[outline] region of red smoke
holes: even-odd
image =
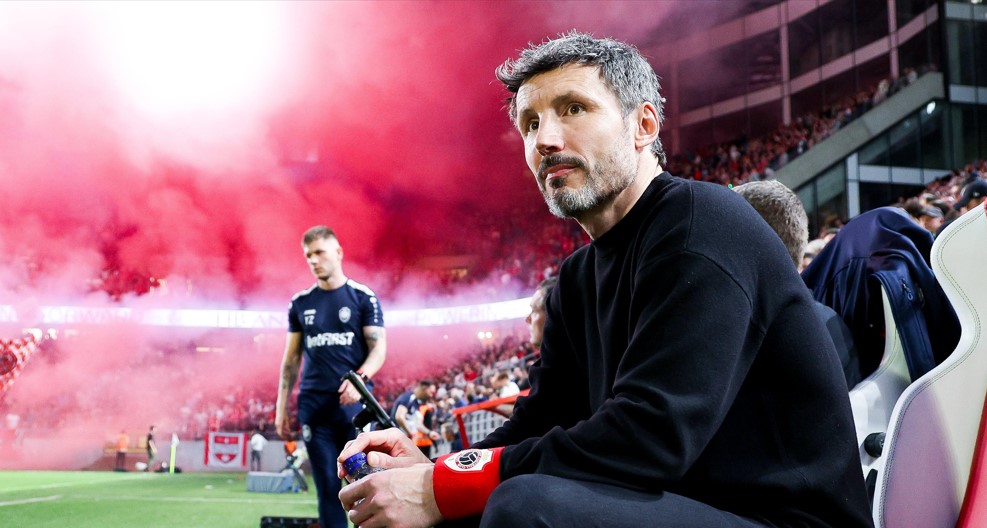
[[[1,3],[0,14],[0,304],[17,306],[21,324],[3,330],[8,338],[37,323],[31,315],[38,306],[63,304],[284,309],[291,294],[312,283],[299,250],[300,233],[313,224],[328,224],[340,234],[349,276],[374,286],[394,264],[455,252],[478,234],[469,223],[473,217],[494,217],[518,210],[540,222],[557,222],[545,209],[525,165],[520,140],[502,109],[504,94],[492,70],[526,45],[574,28],[647,45],[642,39],[673,3],[548,1],[544,2],[274,2]],[[36,357],[3,401],[9,408],[66,407],[59,429],[102,439],[124,427],[143,429],[152,421],[176,423],[176,411],[197,392],[208,398],[246,385],[275,389],[283,341],[161,331],[121,324],[84,330],[53,358]],[[389,370],[397,375],[468,345],[443,338],[441,328],[431,341],[401,342],[400,332],[391,332]],[[414,306],[414,278],[400,277],[402,299],[383,299],[384,306]],[[186,354],[190,345],[212,340],[225,346],[222,354]],[[70,456],[53,464],[74,465]]]

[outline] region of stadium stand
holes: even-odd
[[[589,240],[574,222],[543,222],[525,214],[511,214],[495,220],[480,214],[463,222],[473,233],[486,233],[464,250],[478,258],[465,268],[424,269],[409,263],[390,275],[396,277],[413,273],[424,277],[425,288],[432,293],[425,303],[436,305],[462,289],[485,285],[491,299],[502,298],[507,290],[517,292],[532,289],[542,278],[556,273],[563,258]],[[672,156],[667,168],[673,174],[729,185],[737,185],[752,179],[770,179],[771,173],[824,140],[919,77],[912,69],[896,79],[886,79],[869,92],[861,93],[816,113],[804,115],[766,135],[709,146],[696,152]],[[523,386],[527,368],[538,354],[522,339],[510,335],[497,343],[480,345],[460,356],[467,358],[430,377],[438,381],[436,427],[455,422],[453,410],[489,400],[492,389],[486,383],[490,374],[499,370],[511,371],[512,380]],[[272,438],[274,390],[247,386],[217,400],[192,393],[180,410],[178,428],[183,438],[200,439],[209,431],[243,431],[257,425]],[[931,183],[914,197],[900,197],[899,206],[909,199],[940,208],[947,220],[956,215],[953,207],[964,185],[987,174],[987,160],[976,160]],[[119,269],[111,255],[106,255],[108,264],[99,277],[89,279],[90,287],[117,299],[128,294],[167,294],[160,280],[133,270]],[[17,410],[25,417],[21,427],[57,427],[59,413],[71,412],[79,403],[67,400],[51,407]],[[377,397],[387,409],[395,398],[415,381],[395,375],[375,378]],[[847,219],[836,218],[821,227],[814,251],[818,252]],[[381,285],[382,298],[400,285],[397,280]],[[39,266],[27,267],[43,273]],[[511,288],[497,288],[510,282]],[[935,71],[935,65],[922,70]],[[0,400],[0,412],[6,411]]]

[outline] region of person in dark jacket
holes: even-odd
[[[470,449],[429,462],[398,432],[382,431],[361,435],[345,448],[341,458],[367,450],[370,464],[389,468],[343,489],[339,497],[352,522],[361,526],[424,527],[451,520],[487,527],[582,526],[638,527],[643,526],[761,527],[765,526],[858,527],[872,525],[846,387],[835,350],[781,241],[742,198],[722,186],[675,178],[662,171],[665,156],[658,138],[663,102],[654,70],[634,48],[620,42],[573,33],[530,48],[498,69],[498,77],[510,91],[509,112],[523,138],[527,162],[552,214],[576,220],[593,240],[565,260],[549,299],[540,359],[531,369],[531,391],[503,426]]]

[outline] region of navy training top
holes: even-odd
[[[299,387],[301,391],[336,391],[340,385],[343,375],[350,370],[357,370],[365,361],[369,351],[363,332],[363,327],[384,325],[382,312],[378,298],[370,288],[348,278],[344,285],[334,290],[325,290],[315,285],[296,294],[290,303],[288,317],[290,333],[302,333],[302,344],[304,363]]]

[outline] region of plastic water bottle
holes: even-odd
[[[343,466],[346,476],[347,481],[351,483],[361,479],[366,476],[373,473],[384,471],[385,468],[370,466],[367,462],[366,454],[362,452],[353,455],[344,461]]]

